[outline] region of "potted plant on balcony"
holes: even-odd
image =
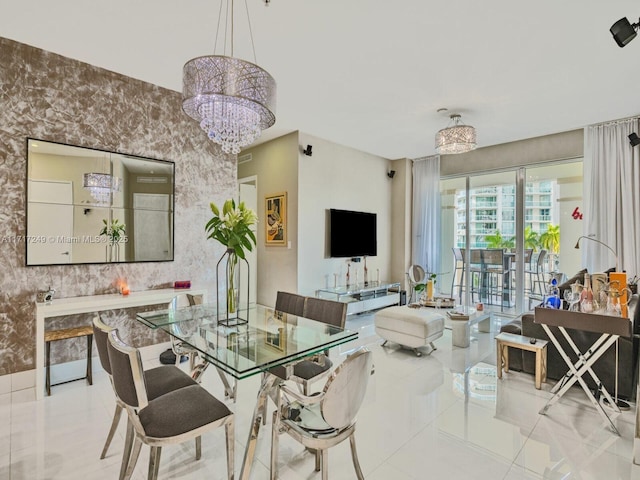
[[[251,228],[257,221],[257,215],[241,201],[237,207],[234,199],[230,199],[224,202],[221,213],[217,206],[211,201],[210,206],[213,216],[206,224],[205,229],[208,234],[207,238],[216,240],[226,247],[225,255],[228,255],[227,266],[227,283],[226,287],[227,295],[227,313],[235,313],[237,306],[235,283],[236,267],[239,259],[246,259],[246,251],[251,251],[256,244],[256,237]]]
[[[427,273],[425,276],[426,281],[423,283],[419,283],[414,286],[415,292],[420,293],[425,292],[424,300],[431,301],[434,299],[434,294],[437,275],[436,273]]]

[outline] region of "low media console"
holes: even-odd
[[[347,312],[348,315],[367,312],[390,306],[399,304],[400,300],[400,283],[380,282],[369,282],[331,288],[325,288],[317,290],[316,295],[320,298],[324,298],[348,303]]]

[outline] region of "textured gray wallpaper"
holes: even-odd
[[[236,158],[224,153],[208,139],[198,125],[182,113],[180,93],[169,90],[0,37],[0,194],[2,201],[0,212],[0,343],[0,376],[35,368],[35,292],[50,286],[56,290],[56,297],[71,297],[115,292],[114,281],[124,276],[133,291],[171,286],[175,280],[191,280],[194,286],[209,288],[210,298],[214,293],[215,263],[224,250],[205,237],[204,226],[210,215],[209,201],[220,203],[236,193]],[[175,208],[175,260],[171,262],[105,265],[25,267],[25,244],[20,239],[25,233],[26,137],[35,138],[171,161],[176,163]],[[135,310],[117,310],[103,313],[109,323],[119,327],[125,339],[139,346],[167,340],[133,321]],[[52,363],[85,358],[85,340],[58,342],[52,350]],[[89,324],[91,315],[53,319],[46,328]]]

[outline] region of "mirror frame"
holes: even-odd
[[[68,144],[49,140],[26,137],[25,215],[25,263],[26,267],[37,266],[112,264],[160,262],[174,261],[175,255],[175,162],[85,146]],[[160,209],[135,209],[132,202],[128,206],[123,196],[115,205],[112,193],[107,203],[99,201],[88,192],[84,200],[76,200],[76,196],[71,192],[72,203],[60,202],[58,206],[71,206],[72,210],[71,215],[90,214],[93,210],[104,211],[106,216],[99,225],[106,226],[104,222],[132,215],[137,211],[157,211],[166,212],[170,217],[168,225],[170,229],[168,233],[169,251],[168,258],[119,260],[120,251],[127,252],[126,241],[111,247],[106,235],[87,235],[76,231],[76,221],[72,220],[70,243],[100,243],[106,246],[103,260],[74,261],[66,262],[29,261],[29,246],[47,241],[39,242],[38,238],[47,238],[43,235],[33,235],[29,230],[29,217],[30,199],[34,193],[31,183],[40,179],[31,177],[33,156],[30,160],[31,146],[33,142],[40,142],[56,148],[68,147],[85,150],[89,158],[95,157],[98,168],[92,169],[99,172],[113,174],[115,164],[125,163],[120,160],[147,161],[160,166],[163,170],[170,169],[170,186],[168,210]],[[73,191],[73,181],[78,182],[78,173],[71,179],[58,181],[70,184]],[[57,202],[31,202],[53,207]],[[88,241],[75,242],[79,237]],[[92,172],[91,165],[85,173]],[[149,193],[147,192],[129,192],[133,193]],[[115,254],[114,259],[108,258]],[[92,219],[93,224],[98,220]],[[129,236],[125,230],[125,236]]]

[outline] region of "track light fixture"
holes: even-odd
[[[638,133],[634,132],[628,136],[631,146],[634,147],[640,144],[640,137],[636,134]]]
[[[390,170],[387,172],[387,176],[392,179],[394,178],[396,171],[394,170]]]
[[[610,31],[619,47],[623,47],[636,37],[638,30],[640,26],[640,19],[638,23],[631,24],[626,17],[621,19],[616,22],[611,26]]]
[[[312,156],[312,147],[311,145],[307,145],[305,150],[304,148],[302,151],[303,155],[304,154],[307,156]]]

